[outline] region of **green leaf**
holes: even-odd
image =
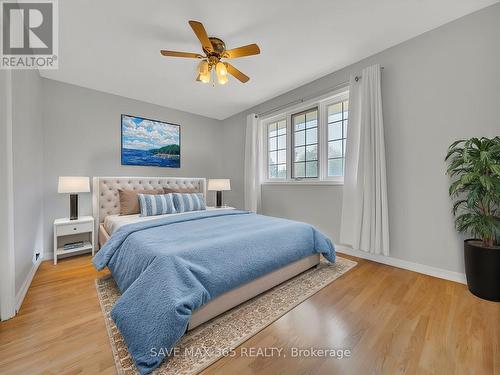
[[[463,186],[461,180],[457,180],[450,185],[449,190],[449,194],[450,196],[454,196]]]
[[[463,148],[452,148],[454,149],[449,149],[445,158],[445,161],[449,161],[448,160],[452,155],[457,154],[457,156],[460,156],[463,151]]]
[[[456,215],[459,208],[465,204],[463,203],[467,203],[467,200],[463,199],[459,200],[454,203],[452,211],[454,215]]]
[[[465,142],[467,140],[462,139],[460,140],[454,141],[449,147],[448,149],[450,150],[455,148],[455,147],[461,143]]]
[[[494,174],[500,177],[500,164],[492,164],[490,167]]]

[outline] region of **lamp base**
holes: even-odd
[[[70,194],[70,220],[77,220],[78,218],[78,195],[76,194]]]
[[[222,191],[216,191],[216,206],[217,208],[221,208],[222,206]]]

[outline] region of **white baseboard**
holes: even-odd
[[[392,257],[369,253],[360,250],[356,250],[345,246],[336,245],[336,250],[340,253],[342,253],[384,264],[420,273],[464,284],[466,284],[466,278],[465,274],[425,265],[404,260]]]
[[[26,278],[21,288],[17,294],[16,297],[16,314],[20,309],[22,304],[36,272],[41,263],[43,258],[39,256],[39,259],[34,263],[32,268]]]

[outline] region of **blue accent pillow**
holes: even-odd
[[[186,212],[191,211],[206,210],[206,205],[202,193],[172,193],[173,199],[175,206],[176,212]]]
[[[168,214],[172,214],[177,212],[173,201],[172,194],[160,194],[156,195],[142,194],[138,194],[139,201],[140,205],[140,216],[152,216]]]

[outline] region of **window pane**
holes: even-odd
[[[268,179],[281,178],[286,178],[287,172],[287,134],[286,120],[283,120],[268,124]]]
[[[293,118],[295,132],[296,131],[305,129],[305,115],[303,114],[302,115],[294,116]]]
[[[317,127],[313,127],[315,128],[307,129],[306,132],[306,144],[318,143],[317,142]]]
[[[295,154],[294,161],[305,161],[305,147],[301,146],[303,147],[296,147],[295,150]]]
[[[317,161],[313,161],[311,162],[306,162],[306,177],[317,177]]]
[[[271,151],[273,152],[269,152],[269,159],[268,163],[269,165],[273,164],[277,164],[277,152],[275,151]]]
[[[329,177],[340,176],[344,176],[344,169],[345,159],[344,159],[346,147],[347,127],[348,123],[347,119],[348,115],[348,100],[344,100],[343,102],[338,103],[328,106],[328,159],[329,157],[328,163],[327,174]]]
[[[306,126],[307,128],[316,127],[317,125],[317,110],[313,110],[315,111],[308,112],[306,115]]]
[[[328,158],[333,158],[342,157],[342,140],[338,140],[340,141],[332,141],[328,143]]]
[[[336,159],[332,159],[328,160],[328,176],[343,176],[343,158],[340,158]]]
[[[278,178],[286,178],[286,164],[282,164],[277,166],[278,168],[277,172]]]
[[[306,159],[307,161],[314,160],[318,160],[318,149],[317,145],[306,146]]]
[[[277,148],[280,149],[286,149],[286,135],[282,135],[282,136],[277,137]]]
[[[269,137],[272,137],[277,135],[277,124],[275,123],[270,123],[268,129],[269,133]]]
[[[342,122],[337,122],[328,125],[328,140],[332,140],[341,139],[342,137]]]
[[[269,167],[269,178],[277,178],[278,176],[278,166],[276,165],[272,165],[270,166]]]
[[[280,164],[286,164],[286,150],[280,150],[279,152],[278,150],[277,163]]]
[[[283,120],[279,122],[278,121],[277,127],[277,131],[278,135],[282,135],[286,134],[286,122],[287,121]]]
[[[294,177],[299,177],[297,178],[305,177],[305,163],[301,162],[302,163],[295,163],[294,166]]]
[[[271,137],[273,138],[269,138],[269,151],[273,151],[277,149],[277,138],[275,137]]]
[[[305,131],[300,131],[295,133],[295,146],[305,145]]]
[[[338,103],[328,106],[328,123],[329,123],[342,120],[342,103]]]

